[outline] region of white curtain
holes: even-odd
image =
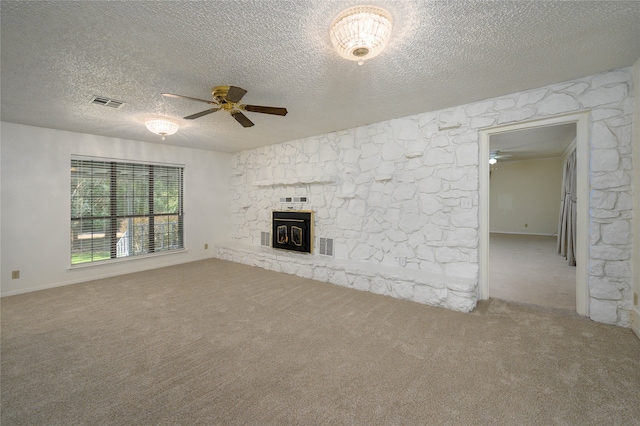
[[[576,149],[567,157],[564,164],[563,181],[563,191],[558,228],[557,251],[567,259],[568,266],[576,266],[575,256],[576,236],[576,185],[577,181],[576,162]]]

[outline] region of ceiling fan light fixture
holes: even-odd
[[[392,17],[386,10],[372,6],[358,6],[348,9],[339,14],[330,26],[330,38],[337,52],[346,59],[358,61],[359,65],[363,64],[364,60],[372,58],[380,54],[386,46],[390,38],[392,26]]]
[[[489,159],[489,164],[492,165],[497,163],[497,159],[493,156],[492,155]]]
[[[162,140],[165,140],[165,136],[172,135],[176,133],[179,127],[177,123],[167,120],[163,119],[155,119],[144,122],[149,131],[158,135],[162,136]]]

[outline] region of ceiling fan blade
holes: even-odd
[[[247,105],[243,105],[242,108],[246,111],[253,112],[270,114],[274,115],[285,116],[288,112],[286,108],[272,107],[265,106]]]
[[[244,128],[254,126],[254,123],[249,120],[245,115],[238,111],[232,111],[231,114]]]
[[[213,108],[208,110],[207,110],[197,113],[184,117],[184,119],[188,119],[190,120],[198,118],[215,112],[219,110],[221,108]]]
[[[233,86],[230,86],[227,94],[226,99],[231,102],[235,103],[239,102],[242,98],[247,92],[247,91],[241,88]]]
[[[196,98],[181,95],[165,93],[161,93],[162,96],[169,97],[186,99],[196,101],[202,102],[210,104],[217,104],[216,102],[209,100],[207,100]]]

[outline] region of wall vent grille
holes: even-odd
[[[112,108],[118,108],[124,104],[124,102],[104,97],[99,96],[95,96],[91,99],[91,103],[95,104]]]
[[[331,256],[333,256],[333,239],[329,238],[319,238],[319,249],[318,251],[320,255]]]
[[[308,197],[281,197],[280,200],[281,203],[304,203],[308,202]]]
[[[271,247],[270,246],[270,233],[268,232],[261,232],[261,246]]]

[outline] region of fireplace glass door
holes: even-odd
[[[313,229],[313,212],[307,211],[293,211],[274,211],[272,217],[272,232],[273,238],[272,243],[274,248],[301,252],[312,253]]]

